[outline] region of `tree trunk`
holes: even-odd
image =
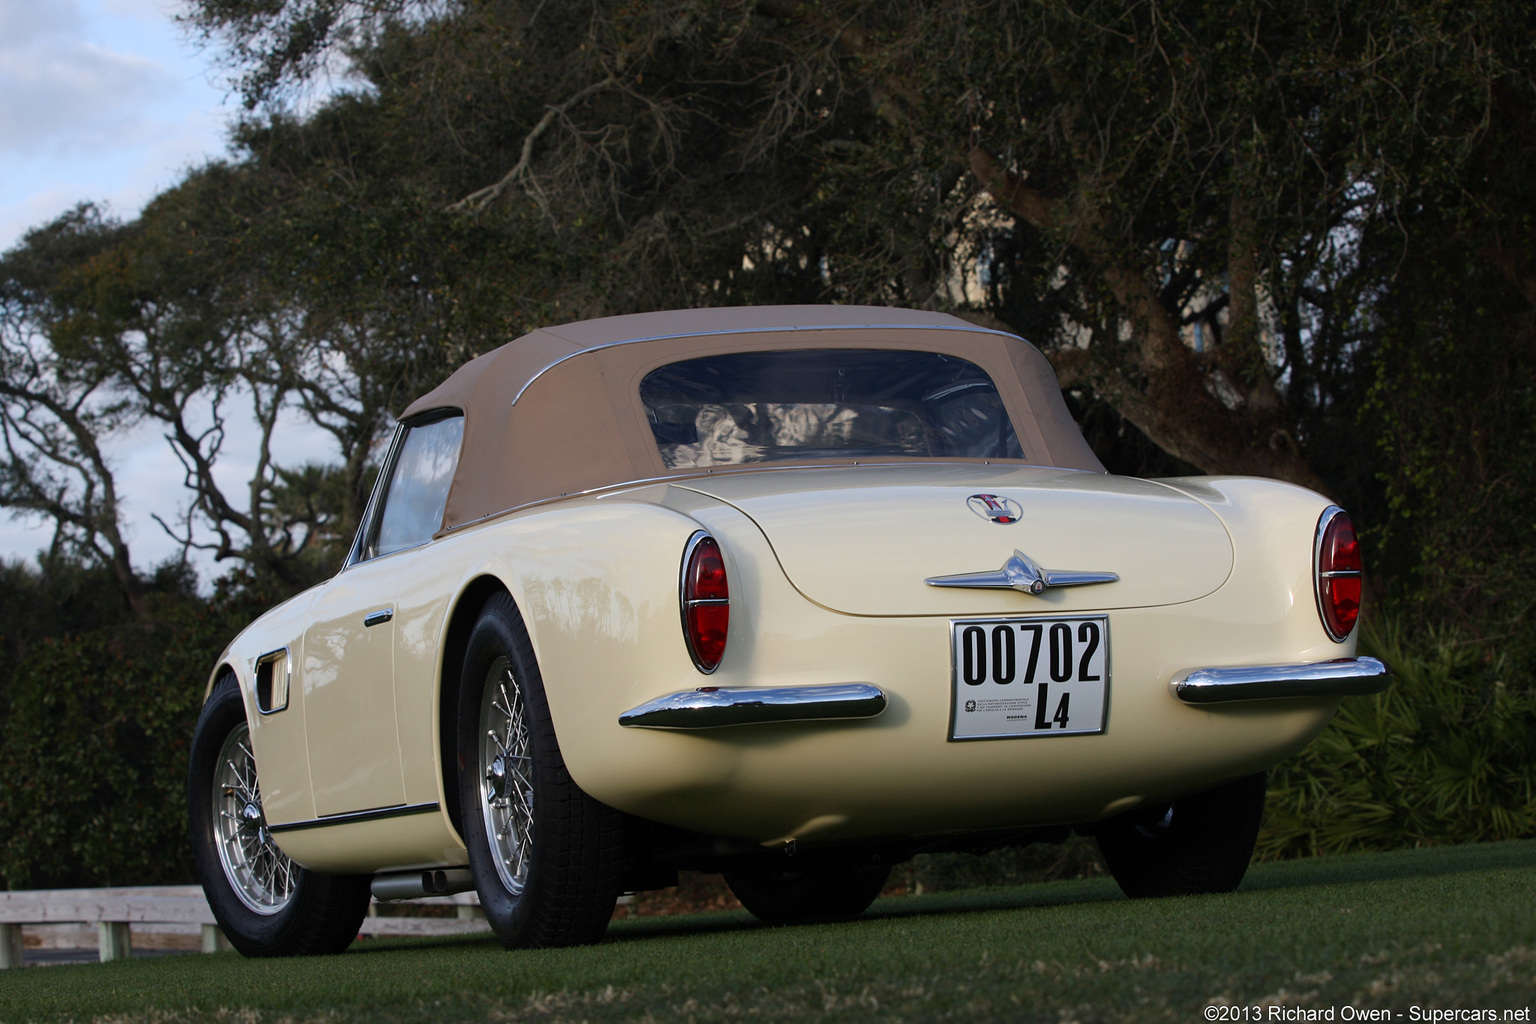
[[[1083,354],[1057,360],[1064,383],[1089,385],[1165,451],[1209,473],[1268,476],[1320,491],[1325,487],[1299,449],[1279,403],[1242,402],[1232,409],[1214,393],[1208,370],[1181,338],[1176,317],[1165,308],[1141,267],[1127,262],[1090,216],[1062,211],[1057,204],[1004,169],[993,154],[978,145],[970,149],[970,166],[980,181],[1009,212],[1040,230],[1056,234],[1088,259],[1130,321],[1137,381],[1122,369],[1112,369],[1090,348]],[[1252,289],[1251,273],[1246,286]]]

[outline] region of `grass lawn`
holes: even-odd
[[[1389,1011],[1391,1020],[1430,1020],[1429,1012],[1465,1008],[1495,1010],[1494,1020],[1529,1020],[1536,1003],[1536,840],[1258,865],[1236,894],[1134,902],[1124,899],[1108,879],[882,899],[861,920],[843,924],[770,928],[737,911],[615,922],[601,946],[507,953],[490,940],[370,940],[335,958],[251,962],[234,954],[194,955],[0,973],[0,1021],[294,1022],[418,1022],[787,1021],[822,1015],[848,1021],[1163,1021],[1319,1019],[1282,1010],[1332,1010],[1332,1020],[1364,1019],[1351,1011]]]

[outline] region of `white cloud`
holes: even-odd
[[[180,85],[162,64],[134,55],[114,52],[93,44],[72,41],[64,45],[42,43],[22,50],[0,49],[0,148],[7,152],[29,154],[41,150],[53,150],[63,157],[92,155],[109,146],[135,142],[145,134],[147,127],[143,104]]]
[[[8,48],[14,45],[26,45],[47,34],[80,30],[83,20],[78,0],[49,0],[43,3],[36,0],[0,0],[0,42],[0,47]]]
[[[53,533],[51,524],[32,517],[14,518],[8,516],[0,521],[0,556],[8,560],[33,563],[35,554],[47,550],[52,541]]]
[[[92,41],[78,4],[38,4],[4,0],[0,10],[0,152],[27,154],[58,146],[65,153],[85,154],[130,139],[142,130],[142,106],[182,88],[174,73],[159,60]]]
[[[100,6],[103,13],[117,17],[134,18],[155,22],[172,20],[174,16],[183,5],[172,0],[102,0]]]
[[[119,216],[131,217],[158,191],[174,184],[184,170],[224,151],[224,93],[211,82],[207,56],[197,52],[171,18],[176,6],[157,0],[0,0],[0,249],[10,248],[26,229],[47,222],[81,201],[106,201]]]

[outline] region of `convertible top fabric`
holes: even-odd
[[[446,507],[443,532],[528,504],[632,481],[697,475],[697,469],[669,470],[662,461],[638,393],[639,382],[650,370],[676,361],[725,352],[820,348],[906,349],[951,354],[975,363],[991,376],[1014,424],[1029,464],[1104,472],[1069,414],[1048,360],[1025,340],[939,313],[866,306],[760,306],[680,310],[597,319],[538,329],[469,362],[405,410],[402,420],[442,409],[461,409],[465,418],[463,448]]]

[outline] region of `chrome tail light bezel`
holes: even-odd
[[[1356,595],[1354,612],[1346,628],[1340,629],[1341,624],[1335,601],[1329,592],[1329,582],[1338,579],[1354,579],[1363,582],[1363,564],[1358,555],[1358,540],[1352,520],[1342,507],[1330,504],[1319,517],[1314,538],[1313,577],[1316,606],[1320,621],[1329,638],[1337,643],[1344,643],[1358,626],[1360,594]],[[1341,516],[1355,540],[1358,567],[1342,569],[1324,566],[1325,552],[1329,544],[1330,530]]]
[[[691,535],[683,550],[679,576],[679,599],[680,621],[686,647],[696,669],[705,676],[712,674],[719,668],[729,637],[729,576],[724,569],[724,556],[718,542],[707,531],[699,530]],[[693,571],[695,559],[706,544],[712,546],[720,559],[726,597],[697,597],[693,592]],[[724,636],[717,655],[711,660],[707,652],[701,652],[695,638],[695,628],[690,616],[693,611],[703,607],[723,608],[725,612]]]

